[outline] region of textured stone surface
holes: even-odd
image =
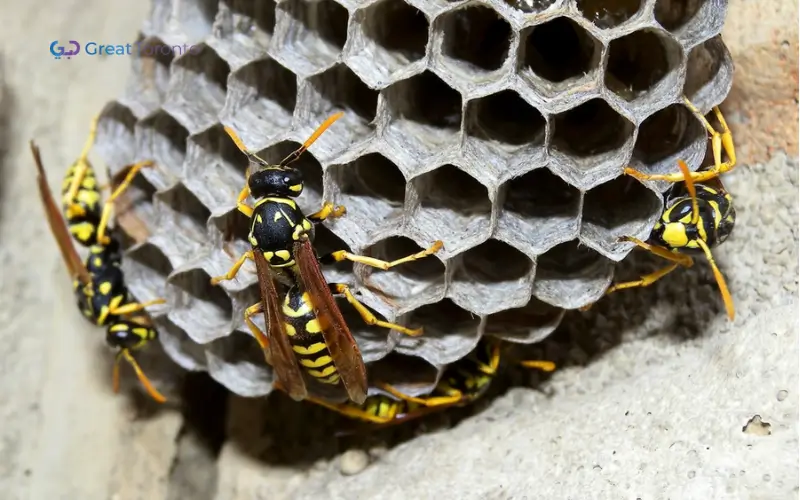
[[[237,131],[249,149],[276,163],[299,144],[332,112],[345,114],[297,163],[308,183],[298,203],[309,214],[326,199],[346,206],[349,213],[319,229],[318,250],[346,249],[385,258],[397,258],[443,239],[445,248],[432,259],[385,272],[345,264],[326,271],[329,279],[350,283],[368,306],[389,320],[426,328],[423,337],[411,339],[364,325],[346,304],[343,309],[366,362],[377,367],[390,351],[423,359],[429,366],[431,388],[440,367],[469,353],[484,333],[528,345],[543,339],[556,328],[565,311],[596,301],[612,279],[616,263],[628,254],[632,245],[616,241],[621,234],[645,238],[663,206],[660,193],[620,174],[626,163],[646,171],[672,171],[678,156],[696,170],[708,145],[703,130],[679,102],[683,91],[704,111],[723,100],[730,88],[734,68],[720,34],[728,2],[702,1],[696,10],[652,0],[630,10],[625,2],[463,2],[395,0],[361,1],[155,1],[142,31],[143,44],[198,44],[194,53],[136,59],[126,92],[104,109],[97,149],[115,171],[135,159],[154,158],[158,166],[143,173],[133,210],[149,228],[151,237],[131,251],[125,265],[133,291],[142,299],[164,295],[169,306],[156,315],[167,354],[187,370],[205,370],[235,393],[249,397],[270,393],[273,379],[243,321],[242,311],[257,300],[256,278],[249,263],[237,279],[212,288],[207,278],[224,273],[247,246],[247,222],[235,209],[235,196],[243,184],[246,161],[222,130],[222,123]]]

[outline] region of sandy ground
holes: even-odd
[[[570,362],[537,392],[518,388],[490,402],[485,410],[452,428],[412,438],[388,450],[382,445],[338,456],[347,446],[320,454],[313,464],[270,464],[283,445],[280,434],[254,432],[263,404],[232,399],[228,441],[215,467],[176,442],[183,420],[176,410],[143,416],[128,397],[111,397],[109,365],[100,330],[88,326],[75,312],[70,286],[42,218],[26,141],[35,136],[54,180],[81,148],[89,118],[124,89],[129,61],[121,56],[54,61],[47,50],[51,40],[131,41],[147,12],[148,2],[75,1],[4,3],[0,16],[9,21],[0,33],[0,73],[4,80],[0,105],[0,257],[2,261],[0,312],[0,490],[4,499],[264,498],[607,498],[678,499],[741,498],[780,499],[797,497],[798,342],[797,81],[797,5],[786,1],[769,10],[743,0],[732,0],[725,36],[738,67],[734,88],[724,108],[731,118],[743,166],[725,179],[737,199],[738,222],[735,234],[717,254],[739,309],[736,321],[730,325],[719,306],[693,307],[697,300],[717,304],[713,282],[704,262],[641,293],[627,293],[597,306],[590,315],[569,314],[562,334],[547,344],[548,353]],[[179,463],[194,464],[206,479],[218,477],[218,488],[202,489],[197,474],[174,473]],[[362,459],[373,462],[362,473],[348,477],[340,472]],[[757,415],[770,426],[747,423]]]

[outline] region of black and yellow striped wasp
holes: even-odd
[[[98,183],[94,169],[89,161],[88,156],[96,138],[99,116],[96,116],[91,123],[90,132],[80,155],[68,169],[62,183],[62,208],[70,233],[79,244],[90,248],[97,245],[106,246],[111,245],[111,239],[106,235],[115,200],[130,186],[135,175],[143,168],[152,166],[153,162],[149,160],[132,164],[126,176],[108,198],[102,203],[101,187]]]
[[[307,401],[327,408],[348,417],[380,426],[394,425],[453,407],[461,407],[472,403],[484,395],[497,374],[500,366],[502,348],[499,341],[483,338],[473,351],[466,356],[446,367],[439,382],[430,394],[422,397],[410,397],[388,384],[377,383],[376,388],[390,395],[378,394],[369,397],[360,405],[349,401],[341,404],[333,404],[314,398],[308,398]],[[550,372],[555,370],[555,364],[549,361],[528,360],[518,362],[523,367]]]
[[[294,199],[302,193],[304,185],[301,171],[290,166],[343,113],[337,113],[326,120],[303,145],[276,165],[272,165],[247,149],[234,131],[225,126],[228,134],[257,170],[247,176],[246,182],[237,199],[237,209],[251,219],[248,237],[251,249],[241,256],[226,274],[211,279],[212,285],[234,278],[247,259],[255,261],[262,300],[245,311],[245,321],[264,351],[267,362],[273,367],[281,387],[295,400],[305,399],[310,393],[328,400],[350,400],[360,404],[367,398],[367,374],[360,351],[332,295],[342,295],[356,310],[367,324],[387,328],[409,335],[420,335],[423,331],[380,320],[361,303],[345,283],[327,283],[319,265],[349,260],[385,270],[433,254],[443,246],[439,240],[428,249],[394,261],[388,262],[340,250],[321,257],[313,250],[314,225],[330,217],[341,217],[345,212],[345,208],[326,202],[318,212],[305,217]],[[252,315],[265,314],[268,330],[265,334],[251,319]],[[256,202],[251,206],[244,202],[251,193]],[[276,284],[276,275],[284,279],[282,284]],[[280,294],[277,287],[282,285],[283,290]]]
[[[163,402],[167,399],[154,388],[130,352],[141,348],[157,337],[157,333],[144,313],[145,307],[164,303],[163,298],[141,303],[130,300],[120,265],[120,250],[116,240],[109,238],[109,245],[93,245],[85,263],[81,261],[70,236],[70,230],[65,222],[51,193],[38,148],[32,140],[30,145],[37,171],[38,188],[50,229],[55,238],[68,271],[73,280],[73,287],[79,308],[84,316],[95,325],[106,327],[106,342],[117,350],[112,376],[113,389],[117,393],[119,386],[119,363],[123,358],[131,365],[140,381],[150,396],[158,402]]]
[[[736,163],[736,156],[731,132],[719,108],[714,106],[714,112],[722,128],[722,133],[718,132],[689,100],[684,98],[685,103],[710,133],[714,163],[713,167],[692,173],[684,161],[678,159],[679,173],[669,174],[645,174],[630,168],[625,168],[625,173],[644,181],[655,181],[684,182],[671,188],[665,196],[665,208],[650,237],[650,244],[631,237],[624,237],[620,240],[631,242],[642,248],[672,262],[669,266],[644,276],[638,280],[614,284],[605,293],[609,294],[621,289],[649,286],[680,266],[691,267],[694,261],[691,254],[703,253],[709,261],[722,296],[727,313],[732,321],[735,316],[733,301],[724,278],[713,257],[711,249],[723,243],[732,233],[736,217],[732,196],[726,190],[719,177],[723,173],[730,171]],[[728,162],[722,162],[723,148],[728,158]]]

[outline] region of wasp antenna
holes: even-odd
[[[716,280],[722,296],[726,311],[730,319],[733,320],[735,316],[735,312],[732,297],[730,293],[725,280],[714,259],[710,249],[706,243],[702,240],[698,238],[697,242],[704,252],[712,268]]]
[[[691,224],[698,224],[700,215],[696,191],[692,177],[688,167],[683,160],[678,160],[678,165],[684,177],[686,187],[690,197],[692,205],[692,217]]]
[[[153,386],[141,369],[138,363],[131,354],[128,349],[124,349],[119,353],[115,367],[117,382],[117,387],[119,378],[118,371],[118,362],[120,356],[124,357],[133,368],[138,378],[150,396],[156,401],[160,403],[166,402],[166,398],[159,392]]]
[[[286,166],[294,161],[314,143],[334,122],[343,116],[344,112],[338,112],[331,116],[323,122],[305,142],[302,146],[290,154],[280,162],[279,166]]]
[[[253,159],[266,164],[267,162],[261,158],[256,154],[248,150],[241,139],[235,131],[231,128],[227,126],[223,126],[224,130],[234,143],[239,150],[246,155],[249,159]],[[248,170],[249,172],[249,165]]]

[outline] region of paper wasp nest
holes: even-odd
[[[243,185],[247,161],[222,130],[221,122],[237,130],[249,148],[276,162],[304,141],[324,119],[339,109],[346,112],[296,164],[308,181],[299,205],[310,214],[326,199],[347,206],[348,214],[317,229],[319,252],[342,248],[391,260],[442,239],[445,247],[437,256],[385,272],[344,265],[325,269],[329,280],[351,283],[365,303],[389,320],[426,328],[417,340],[365,325],[349,305],[341,306],[367,362],[372,366],[392,351],[407,356],[409,376],[419,377],[427,365],[432,385],[438,368],[467,354],[485,333],[522,344],[540,341],[557,327],[565,311],[599,300],[612,278],[615,266],[632,248],[616,241],[621,234],[646,238],[662,209],[661,194],[620,173],[626,164],[650,172],[674,171],[679,157],[697,170],[707,147],[706,133],[679,101],[683,92],[705,112],[725,98],[732,82],[732,61],[719,35],[728,3],[724,0],[322,0],[246,1],[156,0],[144,28],[128,91],[103,110],[97,149],[114,173],[131,161],[152,158],[158,163],[137,180],[127,200],[151,233],[147,241],[130,248],[125,265],[132,291],[141,300],[165,295],[169,306],[155,316],[167,354],[186,369],[205,370],[235,393],[251,396],[269,393],[272,375],[242,320],[243,309],[258,300],[254,267],[248,262],[236,280],[212,288],[209,277],[223,274],[246,248],[247,219],[235,210],[236,195]],[[159,46],[198,45],[193,53],[171,54]]]

